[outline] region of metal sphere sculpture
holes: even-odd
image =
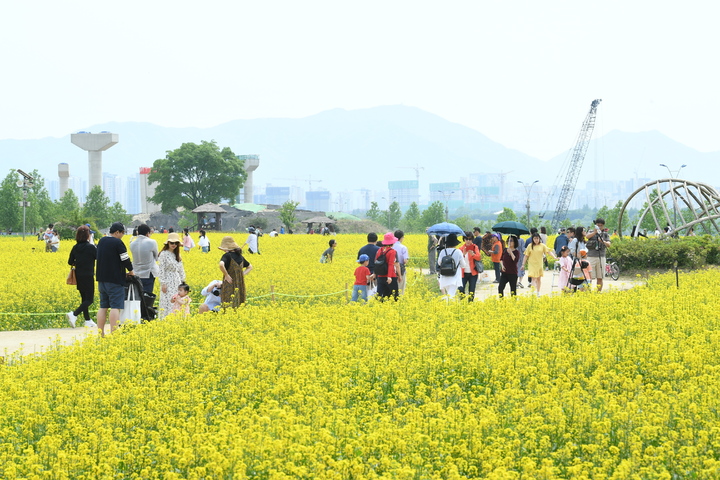
[[[621,207],[618,220],[618,233],[622,238],[622,222],[627,206],[639,195],[647,204],[640,213],[630,236],[636,237],[640,234],[639,228],[646,216],[651,215],[655,224],[656,230],[662,232],[666,226],[671,226],[673,235],[682,232],[689,233],[694,226],[701,224],[707,233],[720,234],[720,229],[718,225],[720,217],[720,195],[716,189],[707,184],[674,178],[666,178],[647,183],[631,194]]]

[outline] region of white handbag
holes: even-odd
[[[142,320],[141,317],[141,301],[136,292],[136,288],[132,285],[129,286],[127,296],[124,303],[124,308],[120,312],[120,323],[122,326],[125,322],[136,324],[140,324]]]

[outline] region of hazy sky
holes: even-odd
[[[137,121],[177,127],[206,127],[237,119],[308,116],[332,108],[355,109],[397,104],[415,106],[477,130],[496,141],[544,160],[571,148],[593,98],[602,98],[595,134],[602,135],[616,129],[633,132],[656,130],[701,151],[719,151],[720,65],[718,61],[720,4],[716,1],[536,1],[299,1],[127,0],[115,2],[39,0],[4,2],[0,19],[0,63],[2,70],[0,97],[0,139],[59,137],[100,122]]]

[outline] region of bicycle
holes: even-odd
[[[605,277],[610,276],[614,281],[618,280],[620,273],[620,268],[618,264],[610,258],[607,258],[605,270]]]

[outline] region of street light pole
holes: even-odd
[[[681,165],[679,169],[677,170],[670,170],[670,168],[665,164],[659,164],[659,166],[665,167],[668,171],[670,175],[670,178],[677,178],[677,177],[682,169],[683,168],[687,166],[686,164]]]
[[[671,179],[677,178],[677,177],[682,169],[688,165],[685,164],[681,165],[679,169],[675,171],[671,170],[666,164],[660,164],[658,165],[664,167],[668,170]],[[675,230],[677,223],[677,206],[673,200],[674,208],[673,207],[674,212],[674,217],[672,229]],[[672,189],[672,184],[671,187]]]
[[[449,218],[449,213],[448,202],[449,196],[455,193],[454,191],[450,192],[446,192],[442,190],[438,190],[439,193],[443,194],[445,201],[445,221],[448,222]]]
[[[17,186],[23,190],[23,201],[18,204],[23,207],[23,230],[22,235],[23,241],[25,240],[26,226],[26,209],[29,205],[29,202],[27,201],[28,193],[28,189],[32,187],[33,185],[34,178],[20,169],[15,170],[22,175],[24,179],[17,181]]]
[[[527,226],[529,229],[530,217],[530,193],[534,184],[539,182],[539,180],[536,180],[529,185],[519,180],[518,183],[522,184],[525,190],[526,194],[526,218]]]

